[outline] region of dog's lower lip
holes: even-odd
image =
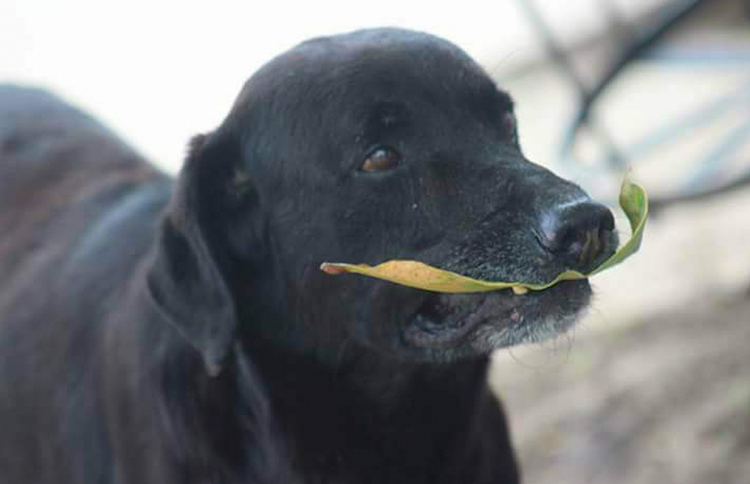
[[[421,304],[407,321],[401,332],[404,343],[415,348],[459,348],[481,328],[489,325],[499,331],[507,326],[522,324],[532,325],[550,316],[559,317],[578,312],[586,303],[575,288],[588,283],[585,279],[576,281],[563,281],[559,284],[543,291],[530,291],[522,295],[516,294],[511,290],[474,294],[432,294],[422,299]]]
[[[414,316],[413,321],[405,331],[405,337],[412,343],[420,346],[435,347],[443,347],[457,343],[464,338],[474,329],[480,325],[483,321],[479,320],[470,324],[466,321],[462,319],[457,325],[446,326],[432,321],[419,314]]]
[[[482,298],[475,307],[468,306],[465,311],[454,311],[450,314],[433,317],[429,314],[431,306],[439,305],[439,296],[432,295],[425,300],[420,308],[414,315],[405,329],[404,336],[410,343],[427,347],[444,347],[458,344],[474,330],[487,321],[487,317],[477,316],[478,311],[484,303],[488,297],[509,297],[495,293],[491,295],[485,294],[476,296]],[[514,296],[509,293],[510,298]]]

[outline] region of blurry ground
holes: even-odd
[[[624,484],[669,483],[692,484],[747,484],[750,479],[750,297],[733,297],[707,302],[697,298],[694,304],[645,318],[631,325],[597,333],[586,330],[578,331],[573,341],[561,341],[555,346],[530,352],[498,353],[494,383],[501,394],[510,414],[511,425],[527,483],[585,484],[590,483]]]
[[[574,332],[552,343],[497,352],[491,381],[507,406],[527,484],[633,483],[750,484],[750,187],[715,199],[671,208],[650,219],[641,253],[621,267],[598,276],[593,281],[597,295],[593,310]],[[596,113],[621,146],[632,143],[670,118],[686,117],[690,110],[749,84],[750,60],[736,62],[672,63],[639,62],[614,86]],[[562,133],[561,121],[573,115],[576,99],[565,78],[547,63],[508,73],[499,65],[495,73],[516,98],[522,142],[528,158],[548,164],[560,173],[578,180],[590,191],[600,194],[615,193],[618,174],[608,181],[587,178],[580,172],[556,165],[558,142]],[[750,120],[750,101],[747,96],[735,98],[733,109],[705,127],[686,131],[683,137],[634,165],[634,176],[654,193],[670,188],[680,176],[696,170],[689,162],[716,148],[738,124]],[[750,30],[740,0],[713,0],[671,39],[668,52],[717,59],[725,53],[750,52]],[[578,47],[577,64],[585,78],[595,78],[612,49],[612,39],[603,38]],[[750,135],[731,163],[743,168],[750,163]],[[622,216],[618,225],[628,227]]]

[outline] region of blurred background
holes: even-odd
[[[507,407],[527,483],[683,483],[750,483],[750,68],[750,2],[746,0],[517,0],[443,2],[395,1],[263,2],[230,0],[209,2],[3,0],[0,4],[0,80],[45,86],[96,116],[166,171],[178,171],[189,136],[214,128],[223,118],[245,79],[266,60],[306,38],[372,26],[393,25],[428,31],[458,43],[481,63],[516,100],[521,139],[527,157],[572,179],[611,204],[626,170],[652,194],[654,207],[641,252],[620,268],[600,274],[593,282],[598,294],[592,312],[574,331],[554,342],[497,352],[491,378]],[[627,238],[627,221],[620,215],[618,225]]]

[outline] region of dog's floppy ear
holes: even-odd
[[[210,375],[217,375],[233,345],[237,325],[234,301],[220,260],[221,250],[217,246],[215,224],[216,203],[221,200],[228,163],[235,160],[222,160],[226,150],[208,148],[205,136],[198,136],[192,141],[189,153],[179,177],[159,232],[156,250],[147,278],[148,291],[159,311],[201,354]]]

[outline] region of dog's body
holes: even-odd
[[[155,170],[93,120],[42,91],[0,87],[0,479],[1,483],[342,483],[517,483],[519,479],[503,412],[484,381],[491,348],[543,338],[567,327],[588,301],[590,290],[586,281],[567,282],[540,295],[440,296],[355,276],[330,277],[317,271],[323,260],[372,263],[395,258],[420,259],[472,275],[502,279],[545,279],[563,268],[593,264],[610,253],[615,240],[607,216],[576,187],[523,160],[518,149],[511,103],[467,57],[448,43],[426,35],[390,29],[363,32],[305,43],[269,64],[249,81],[224,124],[212,134],[196,138],[177,182]],[[590,241],[594,229],[598,247],[580,246],[580,225]]]

